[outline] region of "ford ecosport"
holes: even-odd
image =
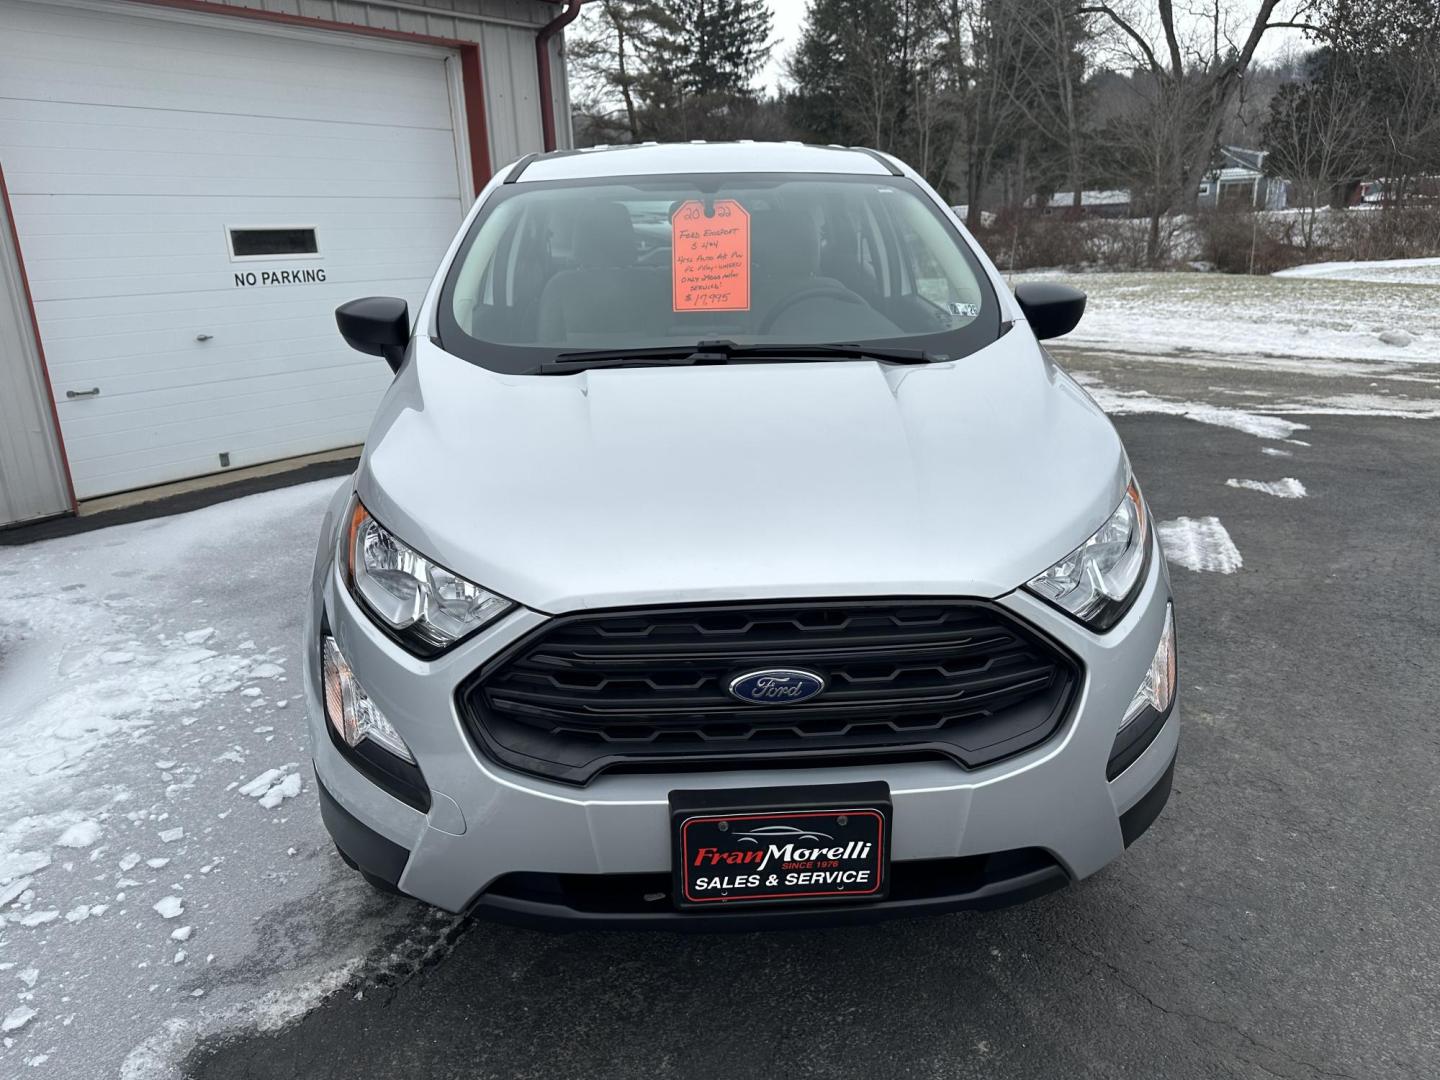
[[[338,491],[323,523],[306,625],[306,684],[321,813],[343,857],[372,883],[442,907],[542,923],[693,928],[780,926],[991,906],[1036,896],[1100,870],[1151,824],[1168,797],[1177,744],[1175,635],[1169,584],[1153,523],[1119,437],[1101,410],[1037,343],[1074,327],[1085,296],[1053,282],[1008,287],[941,198],[909,167],[863,149],[740,143],[638,146],[530,156],[496,175],[478,198],[413,319],[404,300],[372,296],[341,306],[336,317],[346,341],[395,368],[352,483]]]

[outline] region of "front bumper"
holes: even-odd
[[[1156,650],[1169,600],[1169,585],[1157,546],[1142,593],[1124,620],[1105,635],[1093,634],[1042,602],[1018,591],[996,601],[1073,652],[1086,670],[1078,699],[1064,727],[1047,742],[1016,756],[970,772],[945,761],[669,773],[603,774],[581,789],[510,771],[479,755],[456,709],[456,690],[485,660],[544,622],[548,616],[522,609],[446,654],[429,662],[405,654],[360,611],[323,554],[317,566],[306,637],[305,684],[316,773],[327,801],[327,822],[343,850],[368,834],[379,841],[402,892],[451,911],[475,910],[526,921],[571,921],[608,926],[655,924],[710,928],[858,921],[873,917],[996,905],[1041,894],[1092,874],[1121,853],[1163,807],[1178,741],[1178,720],[1173,711],[1144,750],[1110,781],[1106,777],[1116,726]],[[588,881],[635,883],[638,895],[653,895],[644,882],[669,878],[669,791],[851,783],[886,780],[894,806],[891,854],[899,876],[905,862],[953,875],[910,896],[846,908],[774,908],[679,914],[665,904],[630,910],[612,899],[593,905],[582,899]],[[318,690],[319,633],[326,624],[370,695],[400,732],[418,759],[432,798],[427,813],[400,802],[358,771],[329,738]],[[360,850],[345,854],[378,877]],[[1027,864],[1019,853],[1042,852],[1044,861]]]

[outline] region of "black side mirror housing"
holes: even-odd
[[[383,357],[394,372],[399,370],[410,336],[410,322],[407,302],[399,297],[361,297],[340,305],[335,312],[336,322],[342,336],[349,346],[365,354]]]
[[[1083,315],[1087,301],[1086,294],[1080,290],[1056,282],[1027,282],[1014,286],[1014,294],[1036,338],[1042,340],[1059,337],[1073,330]]]

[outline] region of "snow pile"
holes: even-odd
[[[92,820],[85,820],[71,826],[55,841],[59,846],[69,848],[87,848],[93,845],[100,835],[100,827],[98,823]]]
[[[1286,439],[1298,431],[1307,429],[1308,425],[1273,416],[1205,403],[1175,401],[1154,396],[1145,391],[1119,391],[1091,383],[1085,388],[1097,405],[1110,415],[1129,415],[1152,414],[1180,416],[1202,423],[1232,429],[1264,439]]]
[[[299,795],[303,787],[302,776],[297,772],[290,771],[298,768],[298,764],[293,762],[280,767],[268,769],[237,789],[241,795],[257,799],[260,806],[266,809],[275,809],[286,799]]]
[[[1185,517],[1159,523],[1158,531],[1162,547],[1169,562],[1193,571],[1204,571],[1228,574],[1236,572],[1243,566],[1242,557],[1225,528],[1215,516],[1196,519]]]
[[[1276,481],[1263,481],[1231,478],[1226,481],[1227,486],[1256,491],[1282,498],[1304,498],[1307,493],[1304,483],[1292,477],[1286,477]]]

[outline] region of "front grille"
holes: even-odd
[[[1050,736],[1061,723],[1079,680],[1079,668],[1069,656],[997,606],[979,601],[927,600],[787,602],[613,610],[556,618],[514,645],[460,688],[460,706],[470,731],[485,752],[510,768],[569,783],[584,784],[603,770],[726,767],[945,757],[971,769],[1028,748]],[[732,679],[749,670],[799,667],[824,675],[828,688],[810,701],[785,705],[740,703],[726,691]]]

